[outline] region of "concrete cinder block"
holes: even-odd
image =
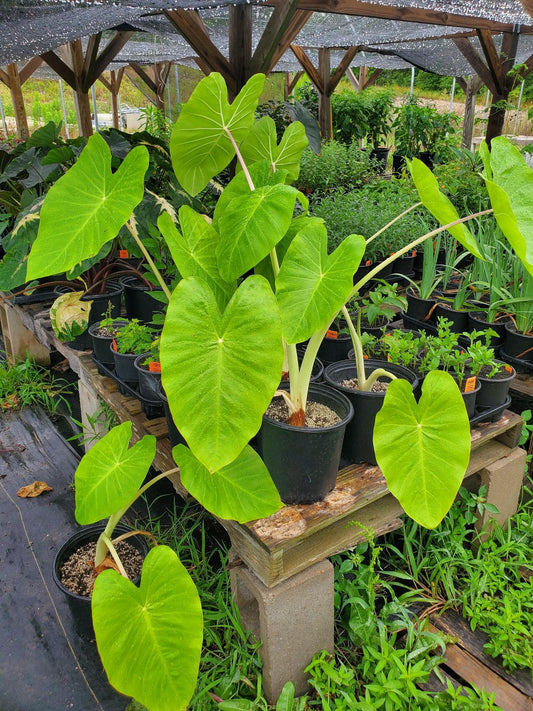
[[[275,703],[285,683],[290,680],[294,683],[298,696],[307,692],[307,677],[304,671],[316,652],[324,649],[334,653],[334,586],[333,565],[325,559],[272,588],[266,587],[245,565],[231,569],[231,585],[244,627],[250,630],[262,644],[260,651],[263,664],[263,682],[265,695],[270,703]]]
[[[516,514],[525,472],[526,452],[521,448],[512,449],[509,455],[496,461],[479,472],[480,484],[487,487],[487,503],[492,504],[498,508],[499,514],[486,513],[477,522],[476,526],[479,531],[488,520],[493,520],[502,526],[512,515]]]

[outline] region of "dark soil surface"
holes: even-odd
[[[320,428],[329,427],[338,423],[341,419],[336,413],[327,406],[318,402],[308,401],[306,409],[306,427],[313,428]],[[275,400],[268,407],[266,414],[273,419],[279,422],[287,423],[289,418],[289,412],[287,406],[283,400]]]
[[[385,392],[387,389],[390,381],[382,381],[378,380],[374,382],[371,388],[370,392]],[[357,378],[353,378],[349,379],[346,379],[338,383],[343,387],[355,390],[358,390],[358,382]]]

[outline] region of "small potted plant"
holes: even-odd
[[[138,372],[135,366],[135,359],[140,355],[150,351],[153,342],[156,336],[156,331],[151,327],[146,324],[141,323],[138,319],[132,319],[123,326],[112,340],[110,346],[110,350],[114,359],[116,377],[128,383],[138,383]]]
[[[112,309],[110,304],[104,318],[100,321],[89,326],[89,334],[92,340],[94,358],[99,362],[109,368],[114,367],[114,357],[110,350],[110,346],[120,329],[127,324],[127,319],[117,318],[112,315]]]
[[[356,314],[358,332],[380,333],[396,318],[401,310],[405,310],[407,306],[407,299],[398,293],[398,283],[391,284],[382,280],[378,280],[377,286],[369,291],[365,296],[348,303],[348,310]]]
[[[362,93],[367,94],[365,108],[367,133],[366,138],[368,142],[372,147],[371,154],[371,159],[376,161],[380,165],[382,173],[385,171],[389,149],[390,148],[385,145],[391,130],[393,102],[393,95],[391,91],[387,90],[376,90]]]
[[[160,337],[158,336],[152,340],[149,350],[137,356],[134,361],[134,366],[138,372],[139,392],[141,396],[150,400],[159,400],[159,392],[161,380],[161,368],[159,348],[160,348]]]
[[[146,554],[147,547],[141,545],[143,536],[153,536],[144,531],[131,530],[119,523],[132,504],[152,485],[173,472],[159,474],[143,485],[156,450],[155,436],[146,436],[129,448],[132,432],[132,422],[124,422],[111,430],[84,455],[75,473],[75,518],[83,527],[65,542],[55,557],[53,573],[55,582],[66,596],[74,615],[89,619],[84,624],[85,634],[93,629],[99,653],[111,684],[120,691],[150,708],[185,708],[194,691],[202,646],[202,616],[200,600],[195,585],[174,551],[166,545],[155,546]],[[137,586],[129,579],[125,557],[132,558],[133,575],[139,550],[142,554],[142,578]],[[81,588],[79,571],[75,579],[67,572],[80,560],[86,581]],[[163,663],[170,658],[180,659],[180,664]],[[97,524],[107,517],[106,524]]]
[[[463,335],[470,338],[471,343],[467,350],[467,355],[469,359],[468,366],[470,373],[475,376],[480,384],[480,389],[477,395],[476,408],[494,409],[506,403],[510,386],[516,375],[515,369],[507,363],[497,360],[493,349],[489,344],[492,335],[489,331],[475,332]]]

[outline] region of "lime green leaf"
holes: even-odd
[[[530,273],[533,274],[533,173],[516,147],[503,137],[496,137],[491,143],[491,153],[485,147],[483,157],[487,176],[486,183],[495,217],[499,226],[519,258]]]
[[[348,299],[353,289],[353,276],[358,267],[365,250],[365,239],[359,235],[351,235],[344,240],[331,255],[327,255],[327,232],[324,225],[316,222],[307,222],[306,226],[300,230],[288,248],[276,281],[276,291],[282,317],[283,333],[285,339],[290,343],[296,343],[307,339],[314,333],[329,324]]]
[[[222,519],[235,520],[242,524],[258,518],[266,518],[278,510],[283,506],[278,492],[263,461],[250,446],[246,446],[234,461],[213,473],[197,460],[189,449],[183,445],[179,445],[173,449],[173,455],[180,468],[181,481],[189,493],[214,515]]]
[[[287,173],[287,181],[291,182],[297,179],[299,173],[301,156],[304,149],[308,143],[304,127],[301,123],[297,122],[289,124],[278,147],[277,140],[275,121],[271,117],[265,116],[256,122],[242,143],[240,148],[244,161],[247,165],[267,159],[273,170],[285,169]]]
[[[462,396],[453,378],[447,373],[440,371],[432,371],[425,378],[419,403],[417,404],[410,384],[402,378],[389,383],[384,403],[376,418],[373,440],[377,461],[383,472],[390,491],[398,500],[407,514],[419,524],[428,528],[437,526],[449,510],[459,489],[469,463],[471,439],[469,422]]]
[[[39,230],[28,259],[27,279],[33,279],[70,270],[83,260],[96,255],[105,243],[116,237],[121,227],[127,222],[136,206],[142,199],[144,191],[144,178],[148,165],[148,152],[144,146],[138,146],[129,153],[115,173],[111,173],[111,152],[104,139],[98,134],[94,134],[89,140],[75,165],[51,187],[42,206]]]
[[[82,301],[83,292],[69,292],[59,296],[54,302],[50,308],[50,319],[52,327],[59,340],[66,341],[73,340],[74,337],[84,332],[88,326],[90,310],[92,305],[92,301]]]
[[[170,301],[161,339],[162,380],[174,421],[196,457],[211,471],[217,471],[235,459],[258,430],[264,413],[279,382],[283,358],[280,319],[275,298],[267,281],[258,275],[245,280],[236,291],[223,314],[219,310],[214,296],[207,284],[195,277],[184,278],[177,286]]]
[[[135,699],[150,709],[160,711],[185,711],[195,689],[201,651],[203,628],[201,605],[196,587],[175,553],[168,546],[158,546],[150,551],[145,560],[139,588],[113,570],[104,571],[96,578],[92,599],[92,615],[98,651],[111,684],[120,692]]]
[[[235,199],[245,197],[250,194],[250,188],[245,174],[241,171],[233,178],[223,191],[218,200],[215,209],[213,217],[213,227],[218,230],[220,217],[224,212],[229,203]],[[249,171],[254,187],[258,188],[270,185],[283,184],[287,173],[281,170],[275,173],[272,172],[272,168],[266,159],[249,167]]]
[[[220,216],[218,224],[220,235],[220,242],[216,252],[220,271],[225,281],[231,281],[237,278],[253,267],[270,252],[286,233],[291,223],[298,190],[290,186],[282,184],[260,187],[237,199],[231,201]]]
[[[146,435],[129,449],[128,448],[132,433],[132,421],[126,421],[112,429],[83,456],[75,474],[75,519],[82,525],[94,523],[115,513],[133,500],[148,471],[156,452],[156,441],[154,436]]]
[[[195,195],[206,186],[210,179],[226,167],[235,154],[235,150],[227,131],[229,131],[238,145],[253,125],[255,108],[264,83],[264,75],[258,74],[251,77],[238,95],[233,103],[229,104],[227,98],[227,87],[221,75],[213,72],[202,80],[194,90],[189,100],[183,107],[173,130],[170,142],[170,149],[173,168],[180,183],[191,195]]]
[[[461,218],[448,198],[440,191],[438,181],[427,166],[416,157],[412,161],[407,161],[407,164],[420,197],[421,201],[429,211],[443,226],[454,222]],[[476,257],[482,258],[477,242],[465,225],[462,223],[448,228],[448,232]]]
[[[223,280],[218,269],[216,257],[216,249],[220,239],[218,234],[208,222],[205,217],[197,213],[188,206],[181,206],[179,213],[179,217],[182,233],[178,231],[172,219],[168,213],[162,213],[158,220],[158,226],[170,250],[174,261],[182,277],[196,276],[206,281],[215,295],[219,307],[223,309],[236,288],[236,283],[230,284]]]

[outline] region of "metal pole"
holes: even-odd
[[[65,125],[65,131],[67,140],[70,139],[68,123],[64,95],[61,77],[58,81],[59,81],[60,94],[61,100],[63,117]]]
[[[456,79],[457,78],[453,77],[451,92],[450,103],[449,109],[449,113],[452,113],[453,109],[454,97],[456,86]]]
[[[167,77],[166,87],[167,93],[167,102],[168,106],[167,109],[168,119],[171,124],[172,120],[172,114],[171,97],[170,82]]]
[[[120,92],[117,92],[117,99],[119,118],[119,126],[120,130],[124,130],[123,119],[121,101],[120,96]]]
[[[174,63],[174,74],[176,89],[176,103],[179,111],[180,99],[179,76],[178,69],[178,65]]]
[[[0,113],[4,130],[6,140],[8,137],[8,133],[6,120],[2,101],[1,96],[0,97]]]
[[[98,114],[97,108],[96,99],[95,85],[93,84],[91,87],[92,99],[93,103],[94,121],[95,130],[98,132],[99,131]]]
[[[410,91],[410,95],[412,96],[414,92],[415,70],[415,67],[413,65],[411,72],[411,78]]]
[[[519,114],[521,106],[521,104],[523,96],[524,84],[524,80],[521,84],[518,101],[514,126],[513,135],[516,135],[519,118]]]

